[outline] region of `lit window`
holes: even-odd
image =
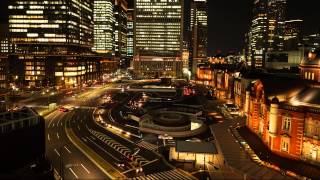
[[[286,115],[283,117],[282,124],[282,130],[287,131],[289,132],[291,128],[291,117],[288,116],[290,115]]]
[[[281,151],[286,152],[290,151],[289,150],[289,143],[290,139],[286,137],[282,137],[284,138],[281,138]]]

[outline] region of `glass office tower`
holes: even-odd
[[[268,23],[267,6],[268,0],[257,0],[254,2],[253,11],[253,17],[251,26],[250,31],[250,38],[251,60],[252,60],[251,65],[255,67],[263,67],[265,62],[265,55],[267,48],[267,37],[268,39],[267,31]]]
[[[128,4],[126,0],[115,0],[114,5],[114,15],[115,21],[114,36],[114,40],[115,58],[119,63],[120,61],[120,67],[124,67],[126,55],[127,55],[127,10]]]
[[[93,45],[93,1],[89,0],[52,0],[48,1],[38,0],[27,1],[21,0],[11,0],[8,7],[9,11],[9,28],[10,40],[14,48],[9,61],[15,61],[17,70],[13,70],[13,74],[19,79],[22,85],[33,86],[76,86],[97,78],[97,69],[98,63],[95,57],[92,56],[91,49]]]
[[[160,1],[150,0],[135,0],[135,48],[134,69],[136,73],[142,76],[148,76],[152,77],[165,76],[165,77],[172,76],[174,77],[181,76],[182,70],[182,65],[181,56],[183,44],[183,0],[164,0]]]
[[[115,19],[114,21],[113,10],[113,4],[112,0],[94,0],[94,44],[93,51],[103,54],[107,55],[112,56],[113,52],[114,52],[113,45],[113,34]]]
[[[207,8],[207,0],[192,0],[191,3],[191,11],[190,16],[191,14],[190,23],[190,28],[192,32],[191,44],[192,48],[192,70],[191,68],[192,75],[195,75],[197,67],[198,64],[206,61],[207,59],[207,44],[208,40],[207,39],[208,35]]]
[[[286,10],[286,0],[269,0],[268,5],[268,51],[283,51],[284,49],[284,36],[285,30]]]

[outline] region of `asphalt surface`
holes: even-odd
[[[52,162],[53,166],[63,178],[68,179],[107,179],[106,175],[102,172],[76,147],[69,140],[65,132],[64,127],[69,120],[74,116],[74,112],[69,112],[67,113],[56,111],[46,117],[46,152],[48,157]]]
[[[70,125],[72,129],[79,138],[88,146],[112,165],[119,171],[124,174],[128,177],[132,177],[144,175],[161,171],[171,170],[172,168],[167,165],[163,162],[162,158],[155,153],[143,148],[136,145],[140,140],[134,141],[129,138],[124,137],[119,134],[111,132],[107,130],[103,127],[94,122],[93,115],[92,117],[93,110],[87,110],[77,109],[76,114],[71,121]],[[143,167],[143,173],[136,173],[135,170],[138,167]],[[123,167],[117,167],[124,161],[129,162]],[[132,155],[134,156],[134,160],[132,161],[129,159]],[[135,155],[134,154],[139,148],[139,152]],[[134,161],[138,163],[138,165],[135,164]],[[157,167],[156,169],[153,167]]]
[[[116,91],[110,91],[110,87],[114,87],[113,85],[103,88],[99,88],[84,92],[75,97],[69,94],[63,93],[46,97],[42,97],[23,102],[22,105],[27,105],[37,107],[45,106],[50,102],[57,102],[59,106],[79,106],[79,108],[65,112],[61,112],[57,110],[45,117],[46,121],[46,150],[48,158],[52,161],[53,166],[60,175],[66,179],[108,179],[107,175],[103,172],[90,160],[71,142],[67,136],[65,128],[70,128],[79,140],[93,151],[106,162],[116,171],[124,175],[128,178],[132,178],[140,176],[161,176],[156,174],[162,172],[173,177],[181,175],[181,172],[177,172],[174,167],[168,164],[161,155],[156,152],[156,147],[151,150],[147,147],[149,144],[145,142],[141,138],[126,134],[125,132],[129,132],[133,134],[139,134],[137,129],[127,126],[129,124],[133,126],[137,125],[125,120],[119,111],[125,111],[125,106],[129,100],[136,98],[138,93],[128,93],[124,96],[118,96]],[[105,127],[96,121],[99,115],[95,115],[94,111],[101,102],[102,95],[111,93],[116,98],[116,103],[109,107],[103,109],[108,112],[104,119],[109,122],[113,122],[118,127],[123,128],[124,133],[120,133],[111,128]],[[137,169],[143,169],[143,172],[136,172]]]

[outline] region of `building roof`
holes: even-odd
[[[300,65],[303,66],[320,66],[320,49],[318,49],[314,51],[310,51],[308,54],[308,56],[307,56],[302,60]]]
[[[286,95],[287,97],[291,97],[295,95],[299,92],[301,91],[307,86],[308,82],[305,81],[297,78],[284,77],[274,76],[270,76],[272,77],[268,77],[262,78],[260,79],[264,87],[264,92],[266,97],[281,95],[287,94]]]
[[[320,87],[310,87],[306,88],[302,91],[296,96],[293,99],[293,100],[298,102],[302,105],[320,105]]]
[[[202,153],[213,154],[217,154],[217,149],[213,143],[207,142],[199,142],[181,141],[177,141],[176,144],[176,151],[179,152]]]

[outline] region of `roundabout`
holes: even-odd
[[[190,106],[172,105],[170,107],[166,107],[151,109],[147,113],[140,117],[139,126],[139,131],[146,133],[151,133],[161,135],[166,134],[173,137],[189,137],[197,135],[202,133],[206,131],[207,127],[203,122],[203,121],[196,116],[202,113],[201,110]]]

